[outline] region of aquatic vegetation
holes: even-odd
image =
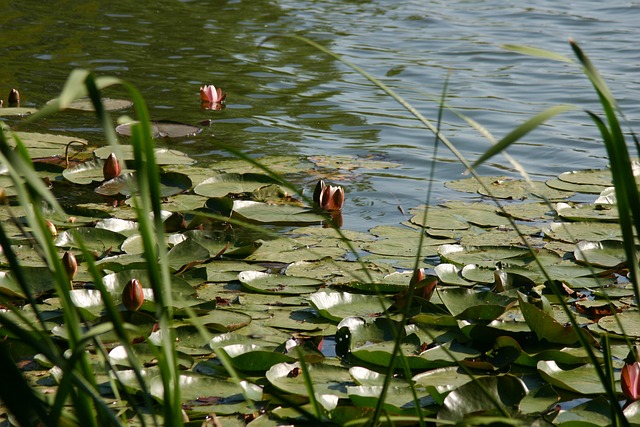
[[[206,85],[201,87],[200,86],[200,91],[201,107],[204,109],[216,110],[220,110],[224,108],[223,102],[225,101],[227,94],[223,92],[220,87],[217,88],[213,85]]]
[[[23,424],[36,417],[46,424],[63,419],[71,424],[108,425],[136,422],[156,425],[204,422],[214,412],[220,423],[266,424],[323,422],[336,425],[458,423],[506,422],[515,425],[581,422],[603,425],[638,421],[638,361],[623,362],[631,342],[640,339],[633,257],[628,255],[630,238],[618,224],[625,221],[617,189],[614,206],[607,187],[619,185],[615,170],[571,171],[545,183],[492,177],[448,183],[448,187],[478,196],[472,201],[413,207],[403,225],[376,227],[366,233],[328,226],[344,204],[344,188],[318,181],[311,197],[304,197],[308,176],[331,177],[335,164],[348,162],[350,170],[394,167],[378,159],[334,159],[321,156],[252,159],[242,156],[212,168],[201,168],[187,155],[152,140],[155,130],[138,93],[125,84],[132,94],[137,121],[126,125],[129,145],[116,144],[114,126],[99,107],[109,146],[82,145],[82,155],[73,151],[69,137],[5,131],[0,138],[1,161],[8,165],[9,177],[2,182],[12,206],[2,211],[0,281],[0,334],[23,347],[0,346],[0,358],[16,376],[24,406],[10,400],[18,386],[0,381],[0,395]],[[93,104],[100,106],[100,88],[120,82],[77,70],[61,96],[31,119],[54,113],[88,92]],[[11,358],[26,357],[39,365],[34,373],[56,383],[54,402],[41,399],[40,388],[25,381]],[[543,113],[497,145],[501,150],[563,107]],[[55,169],[35,159],[57,157],[68,159]],[[591,194],[596,203],[576,203],[574,194]],[[557,405],[576,399],[586,399],[576,407],[561,409]],[[616,401],[624,396],[633,401],[623,410]],[[485,195],[495,195],[497,206],[486,202]]]

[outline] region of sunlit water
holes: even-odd
[[[448,75],[447,103],[487,128],[497,139],[539,111],[556,104],[573,103],[599,112],[596,96],[577,65],[526,57],[503,50],[502,44],[529,44],[573,57],[566,39],[573,36],[591,57],[609,83],[632,127],[637,127],[640,114],[638,106],[640,53],[637,27],[638,3],[621,1],[533,2],[483,1],[372,1],[312,0],[191,1],[161,0],[152,2],[112,1],[59,1],[55,3],[35,1],[7,1],[0,16],[0,46],[4,55],[0,69],[0,93],[4,98],[11,87],[20,88],[24,106],[40,106],[57,95],[72,68],[89,68],[101,75],[114,75],[134,83],[146,98],[153,118],[195,123],[212,118],[212,124],[199,137],[168,142],[206,164],[227,156],[218,143],[229,144],[254,156],[276,154],[372,156],[401,165],[392,170],[337,172],[327,180],[346,186],[345,227],[363,230],[379,224],[395,224],[404,219],[397,206],[407,209],[425,202],[434,153],[434,136],[397,103],[350,68],[294,39],[267,37],[294,34],[305,35],[350,60],[390,86],[435,124],[438,101]],[[538,180],[569,170],[604,167],[608,163],[596,129],[581,109],[556,118],[509,151]],[[486,139],[448,111],[444,116],[443,132],[471,162],[490,146]],[[430,202],[469,197],[446,189],[442,183],[461,177],[464,168],[445,147],[438,147]],[[38,124],[41,130],[78,134],[101,144],[100,132],[91,117],[65,114]],[[228,94],[227,108],[222,111],[204,111],[199,108],[198,86],[212,83],[223,87]],[[480,169],[481,174],[516,174],[502,156],[497,156]],[[311,178],[298,184],[311,189]]]

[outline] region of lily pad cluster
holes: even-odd
[[[272,425],[295,423],[305,416],[297,407],[337,424],[372,415],[380,405],[388,418],[412,424],[420,417],[473,423],[473,417],[501,416],[526,426],[537,422],[610,424],[602,409],[603,389],[578,338],[580,331],[602,359],[596,340],[604,334],[610,336],[614,368],[621,368],[628,349],[624,338],[640,339],[640,318],[626,274],[627,264],[612,203],[576,204],[569,201],[574,193],[606,192],[608,171],[562,174],[557,181],[530,183],[499,177],[483,178],[492,195],[501,199],[501,208],[486,198],[485,188],[467,179],[446,184],[451,188],[478,194],[477,201],[415,207],[408,222],[394,226],[378,226],[366,233],[331,228],[332,218],[304,201],[281,180],[233,160],[201,169],[185,154],[170,148],[157,148],[156,157],[161,173],[167,258],[171,273],[183,409],[191,420],[203,419],[213,413],[225,424]],[[98,327],[121,386],[133,393],[141,390],[125,350],[116,338],[104,311],[104,301],[79,249],[82,240],[102,273],[102,284],[117,304],[129,326],[137,357],[145,365],[142,375],[153,398],[162,401],[162,383],[152,355],[160,341],[155,326],[154,298],[142,255],[144,248],[131,205],[136,203],[137,179],[128,163],[133,153],[125,146],[93,148],[71,138],[18,134],[32,149],[33,162],[67,210],[67,218],[51,218],[60,254],[71,253],[78,261],[69,292],[89,327]],[[18,205],[1,211],[2,226],[10,237],[53,335],[64,342],[60,297],[54,293],[52,274],[29,242]],[[348,164],[349,159],[291,157],[257,159],[301,186],[312,184],[299,177],[322,176],[322,165]],[[0,293],[18,305],[25,296],[3,258],[0,268]],[[104,181],[103,163],[113,152],[124,166],[120,176]],[[352,169],[389,167],[393,164],[357,158]],[[568,315],[557,303],[559,297],[567,301],[580,330],[568,324]],[[580,398],[584,402],[562,411],[557,403]],[[241,382],[231,380],[224,361],[243,376]],[[410,285],[416,266],[426,278]],[[637,416],[637,402],[626,407],[630,420]],[[33,312],[25,305],[25,321],[34,320]],[[11,182],[1,181],[11,198]],[[105,381],[105,394],[112,393],[110,382]],[[55,379],[56,366],[45,373]]]

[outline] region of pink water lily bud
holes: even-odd
[[[136,311],[140,309],[144,302],[144,292],[139,280],[137,279],[131,279],[125,286],[123,290],[122,297],[122,302],[125,308],[131,311]]]
[[[225,99],[227,94],[223,92],[221,88],[217,88],[213,85],[206,85],[200,88],[200,96],[202,101],[206,101],[212,103],[219,102],[223,102]]]
[[[62,263],[64,267],[67,274],[67,277],[71,280],[74,278],[78,270],[78,264],[76,258],[72,252],[64,252],[62,259]]]
[[[114,153],[111,153],[105,162],[103,166],[103,175],[106,180],[110,180],[120,175],[121,171],[121,167]]]
[[[640,400],[640,362],[636,361],[630,364],[628,363],[622,368],[621,375],[621,385],[623,393],[629,401],[635,401]]]
[[[315,186],[313,198],[314,202],[322,209],[328,211],[336,211],[341,210],[345,200],[344,189],[340,186],[336,186],[326,185],[322,179]]]
[[[20,105],[20,95],[17,89],[13,88],[15,89],[11,89],[11,90],[8,97],[8,107],[19,107]]]

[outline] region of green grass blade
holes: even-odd
[[[548,50],[530,46],[520,45],[506,44],[501,46],[506,50],[526,55],[531,56],[563,62],[573,63],[574,61],[568,57]]]

